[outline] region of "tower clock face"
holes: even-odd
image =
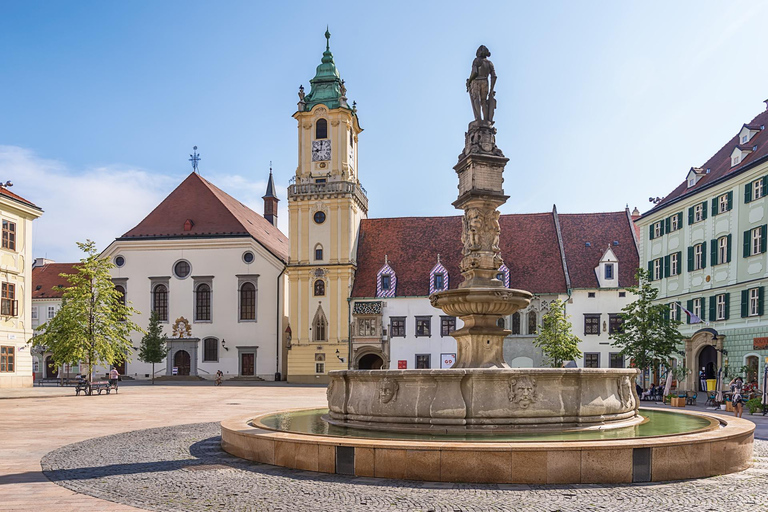
[[[312,141],[312,161],[325,161],[330,160],[331,154],[331,142],[328,138],[323,140]]]

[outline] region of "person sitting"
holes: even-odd
[[[655,385],[656,384],[652,383],[650,388],[643,392],[641,396],[641,400],[648,401],[653,399],[655,389]]]

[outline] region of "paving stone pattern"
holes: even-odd
[[[501,511],[514,510],[539,511],[627,510],[748,511],[768,510],[768,441],[755,441],[755,466],[741,473],[706,479],[658,484],[610,485],[494,485],[435,483],[348,477],[287,469],[245,461],[221,451],[219,423],[201,423],[188,425],[141,430],[93,439],[65,446],[47,454],[41,462],[44,473],[52,481],[75,492],[152,511],[357,511],[361,510],[464,511]]]

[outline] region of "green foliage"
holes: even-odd
[[[751,414],[755,414],[757,412],[761,411],[762,405],[761,397],[757,397],[750,399],[746,402],[746,406]]]
[[[142,331],[129,317],[136,312],[133,308],[122,303],[122,296],[114,287],[109,271],[114,265],[106,259],[99,256],[94,242],[86,239],[86,243],[76,243],[85,255],[74,274],[60,274],[70,285],[63,288],[62,307],[51,320],[39,327],[42,333],[33,338],[33,345],[50,352],[55,365],[85,363],[88,368],[87,376],[90,381],[94,366],[101,364],[116,365],[127,359],[131,346],[129,338],[131,331]]]
[[[162,327],[159,322],[159,317],[155,311],[150,314],[150,319],[147,331],[142,339],[138,356],[139,360],[148,363],[152,363],[152,381],[154,384],[154,365],[161,362],[167,356],[167,350],[165,340],[165,336],[162,331]]]
[[[643,370],[658,364],[670,369],[670,358],[672,354],[678,352],[677,347],[684,339],[678,329],[681,322],[669,319],[669,309],[667,305],[654,303],[659,291],[650,284],[648,272],[642,268],[637,270],[636,278],[639,284],[628,288],[631,293],[637,295],[638,299],[627,305],[622,311],[623,324],[620,332],[611,335],[612,345],[621,349],[621,354],[631,360],[636,368]]]
[[[540,348],[549,360],[551,367],[558,368],[565,362],[581,357],[582,353],[579,348],[580,339],[571,332],[572,326],[565,314],[563,301],[555,300],[550,305],[549,312],[543,316],[541,329],[538,336],[534,341],[534,345]]]

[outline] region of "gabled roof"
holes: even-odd
[[[59,286],[67,287],[69,284],[67,280],[59,275],[62,274],[76,274],[79,263],[50,263],[45,265],[32,268],[32,299],[62,298],[62,291],[55,289]]]
[[[42,209],[33,203],[14,193],[7,189],[6,187],[0,186],[0,195],[4,196],[32,208],[42,211]]]
[[[145,218],[136,226],[117,240],[150,239],[203,238],[249,236],[253,238],[275,256],[284,262],[288,260],[289,246],[287,237],[263,217],[216,187],[194,171],[175,189]],[[187,220],[193,221],[186,225],[191,228],[185,231],[185,224]]]
[[[768,134],[764,129],[758,131],[750,140],[746,146],[751,153],[747,154],[738,165],[731,167],[731,155],[734,149],[740,145],[739,132],[730,140],[700,168],[709,169],[708,173],[702,176],[693,187],[687,188],[687,181],[684,181],[673,190],[659,203],[643,215],[645,216],[663,209],[677,200],[695,194],[715,182],[736,174],[755,163],[768,157]],[[759,114],[749,123],[743,126],[759,128],[768,124],[768,109]],[[752,152],[753,146],[757,146],[757,150]]]

